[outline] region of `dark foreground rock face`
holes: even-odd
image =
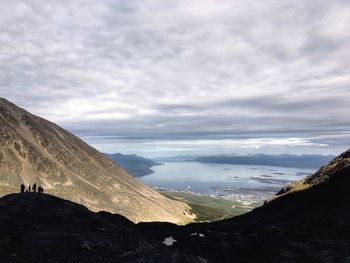
[[[40,196],[36,193],[10,194],[0,199],[0,262],[103,262],[207,262],[196,256],[187,256],[174,249],[170,250],[160,242],[147,241],[135,231],[135,225],[124,217],[104,212],[94,213],[83,206],[46,194]]]

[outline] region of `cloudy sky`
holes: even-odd
[[[339,153],[350,146],[350,1],[346,0],[244,0],[144,0],[136,1],[112,0],[56,1],[28,0],[24,1],[0,0],[0,95],[36,114],[55,122],[77,135],[101,151],[112,152],[136,153],[146,156],[221,153]]]

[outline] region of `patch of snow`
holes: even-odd
[[[198,235],[196,234],[198,233],[192,233],[189,235],[194,236]]]
[[[177,240],[176,240],[171,236],[166,238],[165,238],[163,242],[161,242],[167,246],[172,246],[174,242],[177,242]]]
[[[91,249],[88,242],[86,241],[80,246],[83,248],[88,249],[86,250],[91,250]]]
[[[205,235],[201,233],[200,232],[199,237],[205,237]]]

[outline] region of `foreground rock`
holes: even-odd
[[[0,262],[43,262],[47,263],[54,262],[110,262],[206,262],[197,256],[187,256],[174,249],[170,250],[164,245],[154,241],[145,240],[135,229],[134,223],[121,216],[103,212],[95,213],[80,205],[46,194],[40,196],[36,193],[10,194],[0,199]]]

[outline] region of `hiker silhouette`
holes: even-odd
[[[28,191],[29,192],[31,192],[31,186],[29,184]]]
[[[36,183],[34,183],[32,187],[33,192],[36,192]]]
[[[21,193],[24,193],[25,189],[25,187],[23,183],[22,185],[21,183],[20,188]]]
[[[39,194],[43,193],[43,187],[39,186],[38,188],[38,192]]]

